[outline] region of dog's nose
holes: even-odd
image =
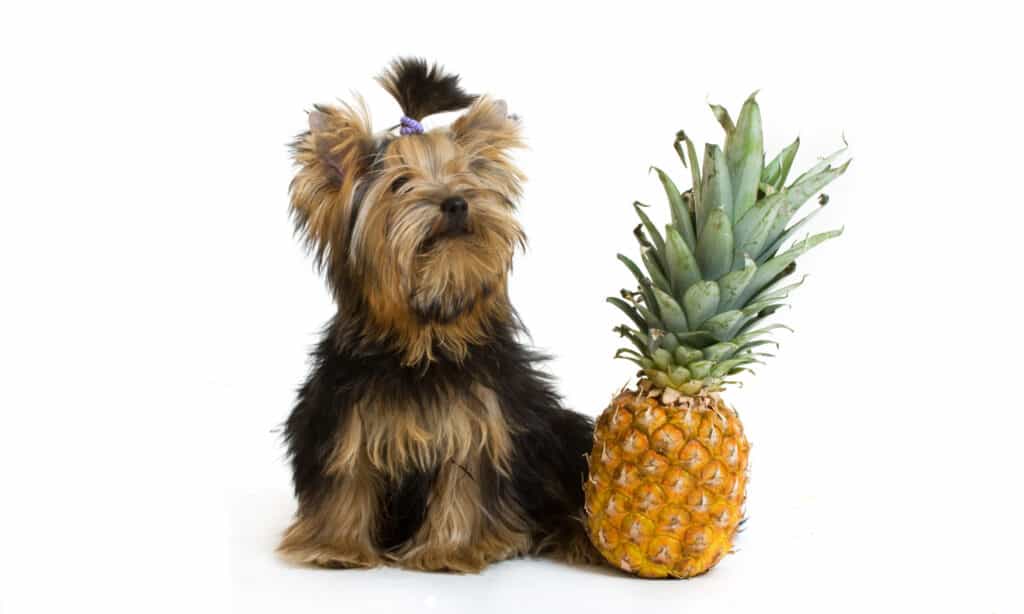
[[[468,204],[466,200],[459,196],[452,196],[443,200],[440,205],[441,210],[445,217],[449,229],[456,230],[460,230],[465,229],[468,216]]]
[[[449,217],[456,217],[465,216],[468,212],[468,202],[463,198],[458,196],[454,196],[445,199],[441,203],[441,209],[444,214]]]

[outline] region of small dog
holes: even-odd
[[[540,356],[517,341],[523,329],[507,295],[507,278],[515,249],[526,240],[513,214],[525,176],[511,161],[509,151],[522,146],[519,122],[500,100],[470,95],[461,89],[458,77],[418,59],[398,59],[377,79],[400,105],[404,115],[399,124],[383,134],[372,134],[365,106],[316,107],[309,115],[309,128],[292,146],[299,170],[290,187],[292,213],[331,288],[338,309],[315,352],[313,369],[284,428],[300,507],[278,550],[289,560],[329,567],[367,567],[388,563],[412,569],[475,572],[495,561],[529,553],[544,553],[580,563],[599,560],[582,526],[583,490],[593,426],[588,418],[564,409],[547,376],[539,370]],[[448,127],[425,131],[419,122],[433,113],[468,109]]]

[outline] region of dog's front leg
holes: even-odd
[[[436,480],[430,495],[424,522],[408,544],[394,555],[396,563],[406,568],[435,571],[478,572],[490,563],[526,553],[530,548],[530,536],[517,515],[510,516],[511,504],[495,500],[488,502],[481,492],[482,481],[497,478],[492,472],[450,461],[439,468]]]
[[[286,532],[279,549],[283,556],[294,562],[333,568],[372,567],[381,564],[382,560],[374,544],[374,538],[379,510],[379,480],[364,467],[354,467],[344,473],[334,476],[327,490],[314,502],[300,507],[297,519]]]

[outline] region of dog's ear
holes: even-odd
[[[367,111],[361,101],[359,106],[317,106],[309,114],[309,130],[299,135],[292,147],[295,161],[300,168],[290,186],[291,206],[297,229],[304,235],[321,265],[325,265],[330,254],[340,255],[344,247],[346,223],[352,204],[352,196],[356,185],[368,169],[375,146]]]
[[[518,117],[509,115],[505,101],[482,97],[451,125],[452,138],[466,150],[474,175],[505,195],[509,204],[514,204],[521,195],[521,187],[525,177],[512,161],[510,149],[524,147]]]
[[[361,102],[358,109],[346,106],[340,108],[317,105],[309,114],[309,131],[305,134],[310,152],[315,154],[315,158],[335,179],[340,180],[347,175],[357,175],[366,170],[365,165],[373,146],[373,141],[368,114]],[[297,159],[300,152],[296,151]]]
[[[477,99],[465,114],[459,117],[451,126],[453,138],[471,152],[478,154],[488,149],[497,149],[502,151],[523,146],[518,118],[509,114],[505,101],[484,96]]]

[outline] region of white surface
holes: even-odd
[[[0,117],[0,349],[0,612],[470,612],[621,611],[738,612],[1020,612],[1021,493],[1019,362],[1020,125],[1019,22],[996,3],[974,2],[963,7],[811,3],[655,7],[632,1],[612,12],[474,4],[292,4],[273,11],[251,3],[217,7],[178,2],[157,10],[138,3],[5,6],[0,17],[3,93]],[[685,128],[700,142],[721,137],[704,99],[737,106],[758,87],[771,151],[802,135],[801,168],[848,137],[856,161],[836,184],[817,229],[846,225],[846,235],[803,258],[800,269],[814,273],[782,317],[798,331],[785,337],[778,357],[729,397],[740,409],[754,445],[749,528],[733,555],[707,576],[689,582],[643,582],[606,572],[533,561],[508,562],[471,577],[380,570],[329,572],[288,567],[271,552],[294,507],[276,428],[288,412],[316,331],[332,310],[327,293],[291,234],[285,199],[291,168],[284,145],[302,127],[311,104],[363,91],[381,127],[398,120],[398,108],[370,79],[393,55],[424,54],[461,73],[469,89],[500,94],[524,120],[532,149],[519,158],[531,178],[521,212],[532,245],[515,267],[512,296],[539,345],[558,356],[552,367],[571,406],[595,415],[632,370],[611,357],[619,314],[602,299],[629,281],[614,252],[632,252],[633,199],[662,203],[649,163],[661,164],[686,183],[670,145],[675,130]]]

